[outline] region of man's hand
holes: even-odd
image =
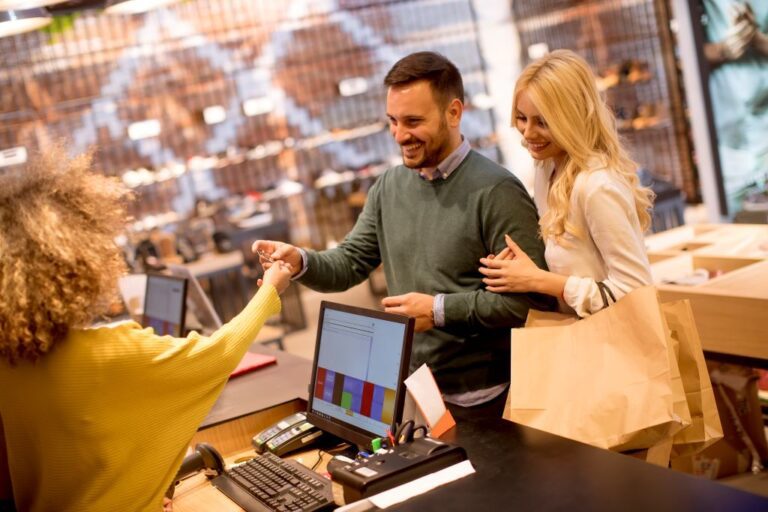
[[[266,240],[258,240],[252,244],[252,252],[259,255],[259,259],[260,263],[265,270],[269,269],[275,261],[282,261],[289,264],[292,270],[292,276],[297,274],[302,268],[302,260],[300,252],[295,246],[282,242]]]
[[[433,307],[434,301],[434,296],[426,294],[412,292],[403,295],[387,297],[381,300],[386,312],[404,315],[415,318],[415,332],[421,332],[429,330],[434,327]]]

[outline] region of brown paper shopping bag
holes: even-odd
[[[715,396],[689,300],[665,302],[661,306],[672,338],[679,343],[678,363],[692,421],[691,425],[674,435],[671,456],[676,457],[691,455],[700,451],[723,437],[723,431],[718,412]]]
[[[643,287],[632,292],[613,305],[583,320],[533,311],[525,328],[512,330],[511,385],[503,418],[600,447],[621,451],[657,447],[670,448],[670,438],[692,422],[676,358],[674,341],[670,337],[655,288]]]

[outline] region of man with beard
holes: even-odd
[[[386,110],[391,133],[401,148],[404,165],[387,170],[370,189],[364,208],[352,231],[337,248],[319,252],[301,249],[281,242],[259,240],[253,249],[294,266],[298,282],[321,292],[341,292],[363,281],[382,262],[390,295],[381,301],[386,311],[415,317],[415,332],[410,371],[427,362],[447,402],[462,407],[454,412],[501,416],[509,380],[510,328],[524,324],[529,308],[552,309],[555,300],[536,294],[495,294],[486,290],[478,269],[478,259],[505,249],[504,234],[509,234],[540,267],[545,267],[543,245],[539,238],[536,207],[519,180],[508,171],[470,148],[460,131],[464,93],[462,79],[456,67],[442,55],[430,52],[417,52],[398,61],[383,80],[388,89]],[[262,256],[263,266],[271,264]]]

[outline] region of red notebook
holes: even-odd
[[[230,378],[238,376],[272,364],[276,364],[276,357],[268,355],[259,354],[250,352],[246,352],[244,357],[230,375]]]

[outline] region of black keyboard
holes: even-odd
[[[291,460],[284,460],[268,452],[228,471],[212,480],[213,485],[237,504],[248,512],[289,511],[313,512],[333,508],[334,504],[330,480]]]

